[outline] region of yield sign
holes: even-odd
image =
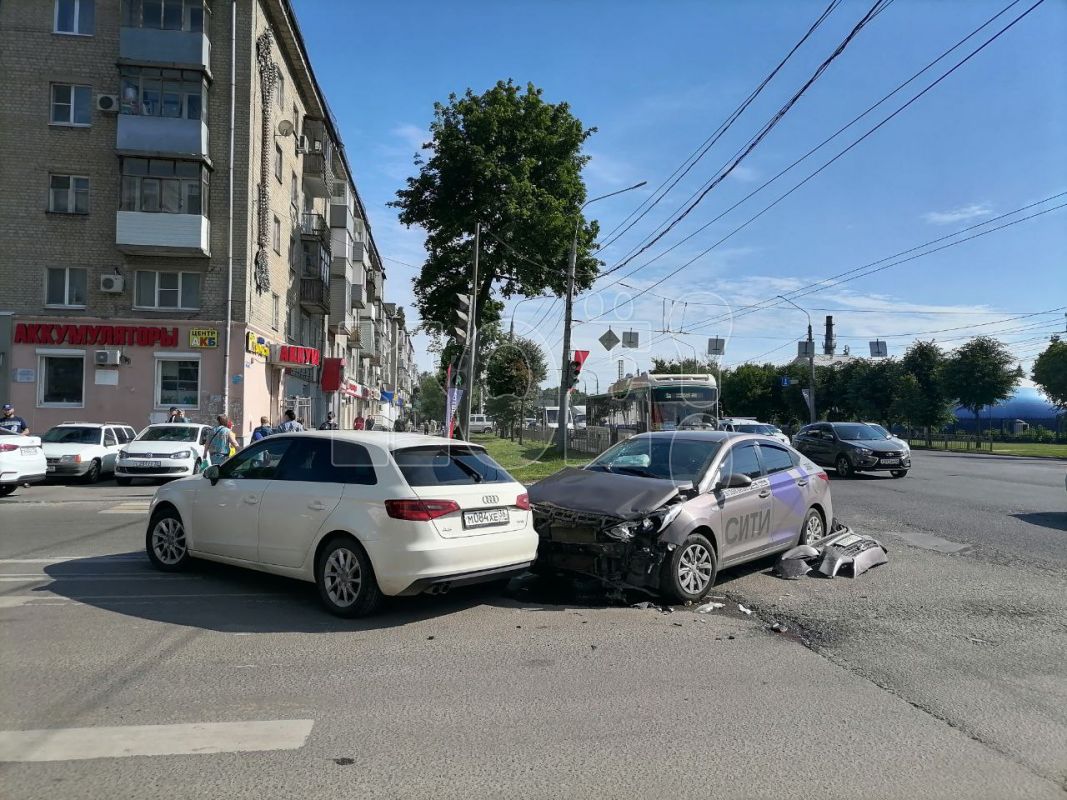
[[[620,340],[618,336],[609,328],[599,339],[600,342],[605,349],[609,351],[619,344]]]

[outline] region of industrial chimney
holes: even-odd
[[[825,319],[825,335],[823,349],[825,355],[831,356],[835,355],[836,343],[834,336],[833,321],[832,315],[827,315]]]

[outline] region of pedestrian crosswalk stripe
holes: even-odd
[[[313,727],[313,719],[202,723],[0,731],[0,761],[13,762],[65,761],[136,756],[155,756],[284,750],[294,750],[303,747]]]
[[[132,501],[128,502],[123,502],[109,508],[102,509],[97,513],[102,514],[145,514],[149,509],[150,505],[150,501],[137,502],[139,501]]]

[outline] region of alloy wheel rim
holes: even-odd
[[[328,558],[325,565],[323,575],[326,593],[331,601],[342,608],[352,605],[360,595],[362,583],[362,574],[359,561],[354,552],[346,548],[342,547],[333,551]]]
[[[174,565],[181,561],[186,552],[186,544],[184,528],[178,520],[171,517],[167,517],[159,521],[153,530],[153,550],[157,558],[163,563],[169,565]]]
[[[713,566],[713,559],[706,547],[698,543],[694,543],[685,548],[680,559],[678,569],[678,580],[686,592],[693,594],[698,594],[708,587],[711,581]]]
[[[805,544],[811,544],[821,538],[823,534],[823,528],[821,519],[818,514],[812,514],[809,518],[805,526]]]
[[[849,474],[851,468],[850,464],[846,458],[843,457],[837,461],[837,469],[840,474],[845,475]]]

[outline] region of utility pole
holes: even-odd
[[[480,222],[476,224],[472,276],[472,285],[469,326],[469,332],[467,342],[469,350],[465,380],[464,396],[461,405],[460,419],[463,426],[463,436],[468,439],[471,433],[469,428],[475,377],[477,373],[476,361],[478,332],[477,321],[478,280],[480,245]]]
[[[815,356],[815,349],[811,319],[807,311],[780,294],[779,298],[806,314],[807,320],[807,352],[808,356],[810,373],[809,378],[809,400],[810,422],[815,424],[816,420],[815,385],[815,368],[814,364]]]

